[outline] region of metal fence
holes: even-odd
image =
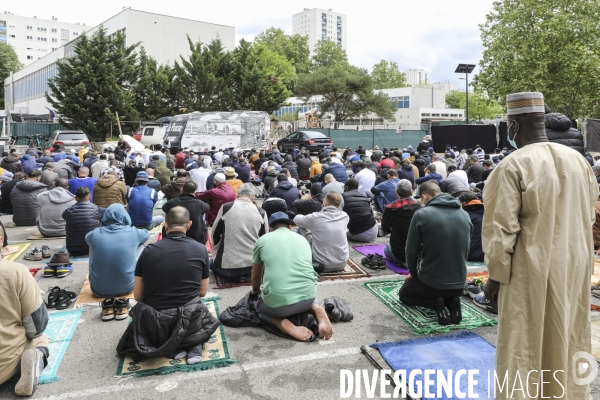
[[[321,128],[323,129],[305,129],[308,130],[321,132],[332,139],[336,147],[356,149],[360,144],[364,148],[371,149],[376,145],[381,148],[385,147],[390,148],[406,148],[409,144],[415,149],[427,132],[423,130],[411,130],[383,129],[359,130]]]
[[[51,136],[54,131],[59,130],[69,130],[69,128],[61,124],[51,123],[11,123],[10,131],[12,136],[18,136],[16,145],[28,145],[31,139],[25,136],[29,136],[38,134],[42,135],[42,138],[47,138]]]

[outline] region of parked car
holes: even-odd
[[[89,139],[86,134],[82,131],[72,130],[65,130],[61,131],[55,131],[51,137],[50,143],[52,148],[55,149],[59,144],[61,148],[68,150],[74,149],[78,151],[82,147],[89,149],[91,148]]]
[[[296,131],[277,141],[277,147],[280,152],[284,152],[291,148],[297,147],[300,149],[305,149],[311,152],[317,152],[327,146],[333,146],[333,140],[330,138],[319,132],[313,131]]]

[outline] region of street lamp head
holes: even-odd
[[[471,73],[476,66],[477,65],[471,64],[459,64],[455,71],[455,73]]]

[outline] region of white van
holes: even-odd
[[[147,147],[156,144],[162,144],[165,136],[166,132],[167,125],[159,124],[149,124],[140,127],[133,136],[134,140],[135,139]]]

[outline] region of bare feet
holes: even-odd
[[[18,252],[19,249],[16,247],[7,246],[2,248],[2,257],[4,257],[14,253]]]
[[[332,325],[330,321],[324,308],[315,303],[311,308],[317,320],[318,324],[319,333],[320,337],[329,340],[332,336],[334,332]]]
[[[312,336],[313,332],[307,328],[303,326],[296,326],[287,319],[271,318],[271,323],[280,329],[282,332],[287,334],[300,341],[305,341],[309,340]]]

